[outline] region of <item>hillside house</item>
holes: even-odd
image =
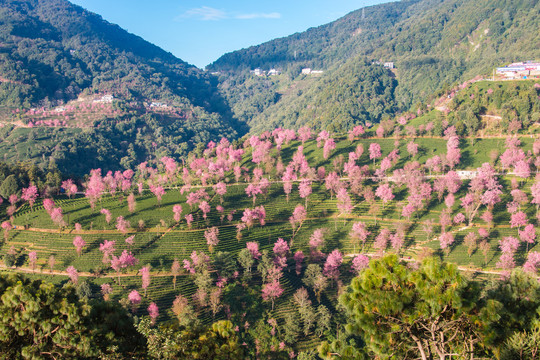
[[[265,71],[261,70],[263,69],[257,68],[253,70],[250,70],[250,74],[251,73],[257,76],[263,76],[265,75]]]
[[[540,62],[527,61],[523,62],[513,63],[503,67],[496,68],[496,73],[508,79],[526,78],[529,76],[540,76]]]
[[[100,98],[93,101],[95,103],[112,103],[114,96],[110,94],[105,94],[107,95],[104,95]]]
[[[267,76],[274,76],[279,75],[282,73],[278,70],[274,69],[270,69],[267,74],[269,75]]]
[[[394,69],[394,63],[392,62],[387,62],[383,63],[383,66],[386,68],[390,69]]]

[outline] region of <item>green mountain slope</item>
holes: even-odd
[[[222,72],[222,83],[233,77],[238,87],[242,87],[242,78],[249,69],[259,68],[266,70],[273,68],[280,69],[289,83],[295,84],[301,80],[298,76],[301,69],[306,67],[325,70],[324,82],[328,88],[339,88],[341,67],[345,64],[362,62],[395,62],[394,72],[398,81],[393,100],[396,110],[407,110],[419,103],[429,101],[434,93],[451,85],[474,77],[479,74],[491,74],[494,67],[507,62],[540,58],[540,3],[532,0],[517,1],[495,0],[413,0],[378,5],[355,11],[332,23],[281,39],[277,39],[257,46],[227,54],[208,66],[210,70]],[[277,117],[285,119],[296,116],[294,112],[282,109],[278,115],[273,107],[266,107],[246,120],[255,128],[264,127],[268,117]],[[233,108],[242,96],[229,92],[227,87],[222,86]],[[346,122],[351,123],[378,120],[372,116],[356,117],[352,114]],[[320,122],[322,127],[336,127],[322,116],[313,121]],[[279,93],[279,87],[265,89]],[[302,104],[305,100],[300,94],[298,104]],[[340,97],[349,97],[346,91]],[[291,110],[295,106],[285,106]]]
[[[0,2],[0,119],[5,127],[0,134],[3,143],[0,148],[4,160],[13,161],[31,160],[45,166],[50,158],[66,173],[85,173],[92,167],[119,169],[150,158],[166,155],[177,157],[185,155],[200,141],[218,140],[222,137],[236,138],[245,131],[242,124],[233,119],[228,105],[217,90],[217,80],[204,72],[140,38],[65,0],[9,0]],[[115,100],[112,105],[99,105],[96,96],[112,94]],[[157,111],[149,106],[152,102],[162,104],[166,111]]]

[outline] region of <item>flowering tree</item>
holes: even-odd
[[[1,226],[4,231],[4,240],[7,241],[9,236],[9,231],[14,228],[13,227],[10,221],[6,221],[2,222]]]
[[[177,204],[173,206],[174,219],[177,223],[181,221],[182,207],[181,205]]]
[[[220,196],[220,203],[223,203],[223,197],[226,193],[227,191],[227,187],[225,183],[224,182],[220,182],[213,186],[214,191]]]
[[[540,252],[537,252],[533,251],[527,254],[527,261],[524,263],[523,268],[524,271],[529,272],[535,274],[537,273],[540,266]]]
[[[258,259],[261,255],[261,254],[259,251],[259,244],[255,242],[247,242],[246,245],[246,247],[249,251],[254,259]]]
[[[335,280],[337,280],[339,276],[339,267],[343,261],[343,256],[339,250],[336,249],[330,253],[327,258],[324,266],[323,273],[326,276]]]
[[[272,305],[272,310],[273,312],[275,299],[276,299],[282,295],[284,291],[279,282],[279,281],[276,280],[269,283],[264,284],[262,288],[262,297],[264,301],[271,301]]]
[[[371,143],[369,147],[369,154],[370,160],[373,160],[374,164],[376,159],[380,158],[382,154],[381,150],[381,146],[377,143]]]
[[[499,247],[501,250],[502,254],[499,260],[496,265],[496,266],[505,270],[512,270],[515,266],[514,255],[518,248],[520,243],[518,239],[514,237],[503,237],[503,239],[499,241]]]
[[[219,229],[216,227],[212,227],[204,232],[204,234],[207,244],[209,247],[209,251],[212,253],[215,246],[219,243],[219,239],[218,237],[219,233]]]
[[[73,266],[69,266],[66,270],[67,273],[71,281],[75,284],[77,284],[79,276],[77,271]]]
[[[136,313],[137,307],[140,303],[142,299],[138,291],[137,290],[133,290],[129,293],[128,297],[128,301],[129,299],[132,309],[131,307],[131,312]]]
[[[115,245],[115,241],[112,241],[106,240],[100,245],[99,249],[103,254],[102,262],[107,265],[110,261],[110,256],[114,253],[115,249],[114,247]]]
[[[115,220],[117,221],[116,228],[119,231],[123,234],[126,235],[131,225],[129,221],[124,219],[124,217],[120,216]]]
[[[28,259],[29,265],[32,270],[33,273],[35,270],[36,265],[37,261],[37,253],[36,251],[32,251],[28,253]]]
[[[299,187],[299,193],[300,197],[305,199],[305,206],[307,209],[308,198],[310,194],[311,196],[312,190],[312,182],[309,180],[305,179],[300,182]]]
[[[291,224],[293,232],[293,234],[292,239],[300,229],[303,223],[307,216],[307,213],[305,209],[302,205],[298,204],[295,208],[292,215],[289,219],[289,221]]]
[[[104,208],[105,209],[101,209],[100,212],[101,214],[105,215],[105,220],[107,223],[108,224],[110,223],[112,219],[112,215],[110,211],[109,210]]]
[[[357,222],[353,223],[352,228],[349,234],[349,236],[351,239],[353,243],[354,252],[356,252],[356,245],[360,243],[361,241],[362,245],[362,251],[363,251],[367,237],[371,234],[367,229],[365,223],[361,222]]]
[[[128,211],[131,213],[135,212],[136,208],[136,204],[135,195],[132,193],[130,193],[127,198],[128,207]]]
[[[147,289],[150,284],[150,265],[146,265],[148,266],[142,267],[139,271],[140,276],[141,274],[142,284],[142,288],[144,289],[145,293],[144,297],[145,296],[146,296]]]
[[[382,184],[376,189],[375,194],[378,197],[383,200],[383,212],[384,210],[384,205],[395,197],[392,191],[392,187],[391,187],[387,184]]]
[[[159,315],[159,312],[157,304],[155,302],[151,302],[147,309],[150,317],[151,319],[152,325],[154,325]]]
[[[352,269],[355,273],[359,274],[361,270],[366,269],[369,265],[369,261],[370,261],[369,257],[365,255],[359,254],[352,260]]]
[[[533,224],[529,224],[525,226],[523,230],[518,230],[518,234],[520,238],[523,242],[527,243],[527,252],[528,250],[529,244],[533,244],[535,242],[536,236],[536,230]]]
[[[180,262],[175,258],[171,266],[171,273],[173,276],[173,289],[177,288],[176,287],[176,284],[177,276],[180,274],[181,268]]]
[[[105,301],[109,301],[109,297],[113,290],[112,291],[112,287],[109,283],[105,283],[101,285],[101,292]]]
[[[302,267],[302,263],[305,257],[302,251],[300,250],[294,254],[295,265],[295,269],[297,276],[299,276],[301,272]]]
[[[76,236],[73,241],[73,245],[75,246],[77,254],[79,257],[81,256],[83,247],[86,246],[86,242],[83,240],[81,236]]]
[[[31,208],[33,208],[33,206],[39,194],[38,195],[38,190],[36,186],[35,185],[31,185],[27,188],[23,188],[22,191],[21,199],[22,199],[28,202]]]

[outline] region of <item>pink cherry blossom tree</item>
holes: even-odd
[[[110,223],[112,219],[112,215],[110,211],[109,210],[104,208],[105,209],[101,209],[100,212],[101,214],[105,215],[105,220],[107,223],[108,224]]]
[[[77,254],[80,257],[82,253],[82,249],[86,246],[86,243],[81,236],[76,236],[73,241],[73,245],[75,246]]]
[[[144,295],[146,298],[146,295],[147,289],[150,284],[150,265],[146,265],[148,266],[143,267],[139,270],[139,274],[141,275],[142,282],[142,286],[140,286],[144,289],[145,293]]]
[[[382,153],[381,150],[381,146],[377,143],[371,143],[369,147],[369,156],[371,161],[372,159],[374,164],[375,162],[375,160],[381,157]]]
[[[284,291],[280,284],[281,283],[277,280],[264,284],[262,288],[262,297],[264,301],[271,301],[272,305],[272,312],[274,309],[275,300],[280,297],[283,293]]]
[[[130,193],[127,198],[128,210],[131,213],[135,212],[136,208],[136,204],[135,195],[132,193]]]
[[[370,261],[369,257],[365,255],[360,254],[353,258],[352,263],[352,269],[355,273],[359,274],[361,271],[369,266],[369,261]]]
[[[79,275],[77,271],[74,266],[69,266],[66,270],[67,273],[71,281],[75,284],[79,283],[78,282]]]
[[[343,261],[343,257],[341,253],[338,249],[334,249],[328,256],[324,265],[323,274],[329,278],[333,279],[337,281],[339,274],[339,267]]]
[[[129,293],[128,298],[128,299],[131,305],[131,309],[132,313],[136,314],[137,307],[141,302],[142,299],[138,291],[137,290],[133,290]]]
[[[25,188],[22,189],[22,192],[21,199],[28,202],[31,208],[33,208],[33,206],[39,194],[38,191],[37,187],[34,185],[30,185],[29,187]]]
[[[215,227],[211,227],[213,228],[207,229],[204,233],[204,234],[207,244],[209,247],[209,251],[212,253],[215,246],[217,246],[219,242],[219,237],[218,239],[219,232],[219,228]]]
[[[29,265],[33,273],[35,270],[35,269],[37,262],[37,252],[35,251],[30,251],[28,254],[28,261]]]
[[[155,325],[157,319],[159,315],[159,310],[157,305],[155,302],[151,302],[147,309],[151,320],[152,325]]]
[[[103,253],[102,263],[107,264],[110,262],[110,256],[114,253],[115,249],[114,247],[115,245],[115,241],[104,240],[104,242],[100,244],[99,250]]]
[[[367,230],[365,223],[361,222],[355,222],[352,226],[349,236],[351,238],[353,245],[353,251],[356,252],[356,245],[358,245],[362,242],[362,252],[363,252],[367,238],[371,233]]]

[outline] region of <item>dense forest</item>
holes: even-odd
[[[339,113],[347,112],[356,95],[339,88],[340,81],[346,81],[341,66],[355,67],[367,59],[372,62],[394,62],[397,85],[390,93],[394,112],[410,110],[422,103],[431,101],[433,93],[479,75],[490,75],[494,67],[514,61],[533,60],[540,57],[538,44],[540,40],[538,19],[540,6],[537,1],[517,1],[413,0],[376,5],[355,11],[331,23],[283,38],[227,54],[208,66],[210,70],[221,72],[222,88],[236,114],[240,114],[238,102],[244,103],[246,96],[239,92],[247,79],[245,74],[251,69],[258,68],[265,70],[276,68],[284,74],[280,77],[289,78],[289,89],[304,84],[300,70],[304,68],[320,69],[325,71],[325,76],[317,81],[313,81],[305,87],[321,88],[329,85],[336,88],[335,93],[318,96],[322,101],[333,103],[338,92],[340,97],[349,99],[340,106]],[[249,122],[254,129],[260,130],[269,119],[279,119],[274,125],[293,126],[299,108],[305,105],[305,90],[282,98],[284,105],[272,106],[272,102],[256,106],[257,110]],[[260,93],[251,94],[254,102],[261,97],[272,99],[271,93],[280,94],[284,81],[273,81],[276,85],[262,88]],[[325,114],[313,114],[312,123],[320,122],[332,129]],[[353,118],[355,123],[377,120],[366,117]],[[237,85],[233,91],[229,85],[232,81]],[[253,92],[255,88],[251,86],[246,91]],[[343,123],[342,117],[338,116],[338,123]]]

